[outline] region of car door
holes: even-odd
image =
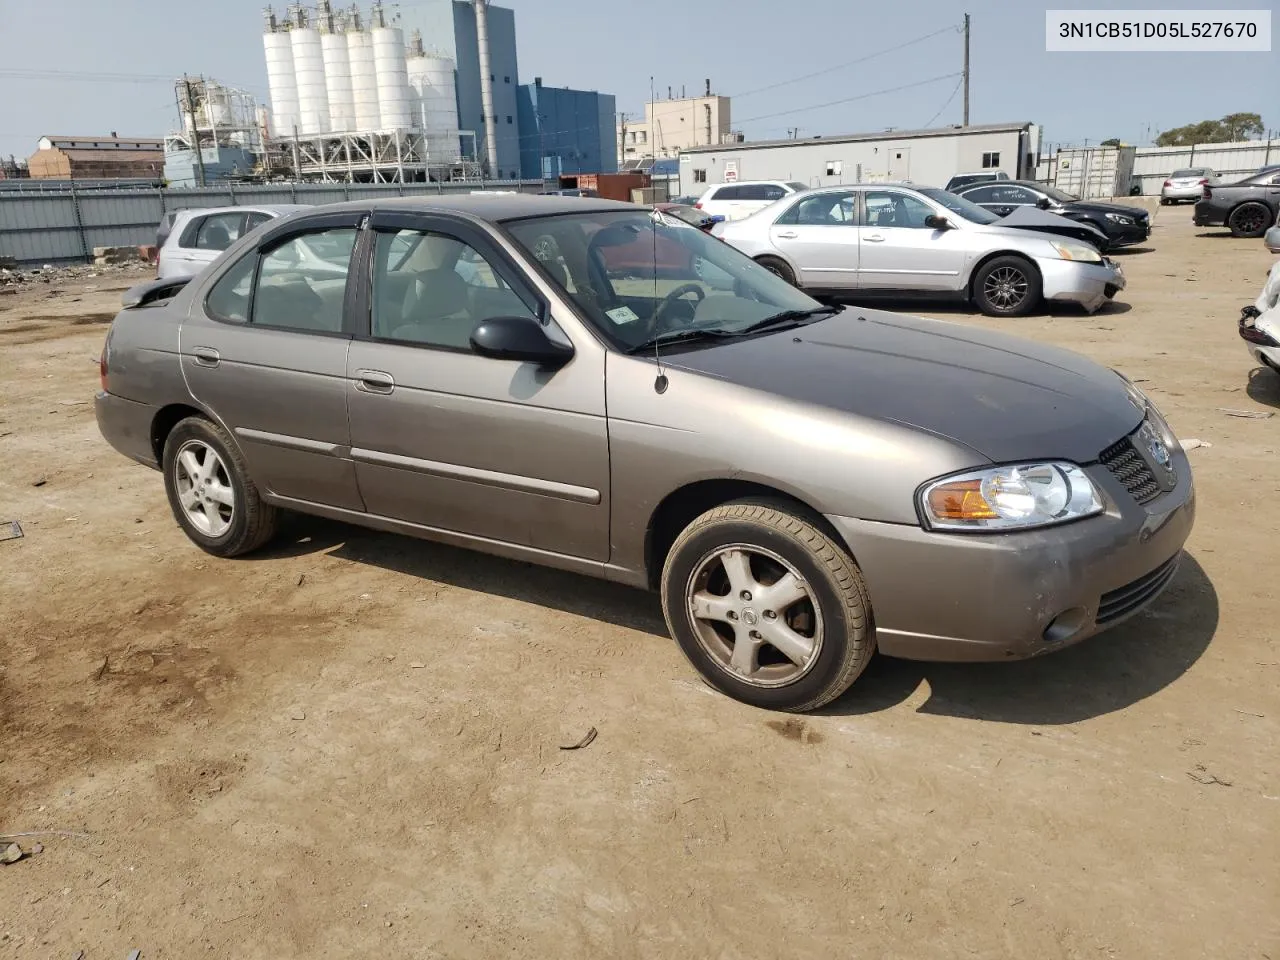
[[[281,498],[356,510],[362,509],[350,447],[347,407],[347,354],[350,342],[347,268],[363,213],[349,211],[312,217],[291,225],[287,231],[270,233],[256,246],[222,267],[205,295],[194,304],[179,333],[182,366],[191,395],[232,433],[243,451],[252,476],[263,489]],[[319,270],[297,253],[301,244],[323,238],[334,262]]]
[[[839,289],[854,289],[857,285],[859,254],[856,208],[857,192],[852,189],[807,195],[795,202],[769,227],[770,242],[793,266],[802,286],[810,288]]]
[[[380,211],[373,218],[368,307],[347,361],[348,401],[358,484],[369,513],[425,527],[582,559],[607,560],[609,551],[609,453],[604,401],[604,351],[595,343],[558,370],[544,370],[532,364],[481,357],[470,349],[470,334],[481,321],[498,316],[537,316],[557,338],[567,339],[541,296],[499,242],[480,226],[445,216]]]
[[[858,286],[863,289],[954,291],[962,286],[962,274],[967,258],[962,230],[930,227],[925,221],[930,216],[946,216],[946,211],[932,206],[917,195],[895,189],[867,189],[862,192],[862,209],[860,225],[856,229],[859,239]]]

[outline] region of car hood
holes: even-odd
[[[681,368],[797,401],[869,418],[899,422],[970,447],[994,462],[1058,458],[1083,463],[1095,462],[1102,450],[1138,427],[1143,418],[1118,374],[1073,353],[951,323],[858,308],[847,308],[835,316],[800,328],[664,355],[668,367]]]
[[[1120,214],[1137,219],[1149,216],[1148,212],[1144,208],[1110,203],[1083,200],[1070,202],[1063,205],[1064,209],[1068,210],[1074,213],[1113,213]]]
[[[995,224],[1001,227],[1035,231],[1069,237],[1105,247],[1108,238],[1100,230],[1074,220],[1033,207],[1018,207]]]

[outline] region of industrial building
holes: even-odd
[[[730,98],[711,94],[711,80],[706,79],[704,96],[692,97],[676,96],[669,87],[667,99],[652,99],[645,105],[644,120],[620,117],[617,126],[620,163],[648,158],[675,158],[682,151],[696,146],[717,145],[734,138],[730,125]]]
[[[245,179],[264,172],[266,110],[258,107],[253,95],[212,80],[185,77],[175,82],[175,98],[182,121],[181,132],[168,135],[164,142],[164,178],[173,187],[191,187],[212,184],[221,180]]]
[[[28,175],[34,179],[47,179],[160,178],[164,160],[163,140],[143,138],[120,138],[113,131],[108,137],[90,137],[42,136],[38,142],[38,149],[27,159]]]
[[[1040,127],[1024,122],[809,138],[696,146],[684,149],[680,156],[681,194],[698,196],[711,185],[739,180],[778,180],[802,182],[812,187],[861,182],[908,181],[919,184],[941,186],[955,173],[988,169],[1005,171],[1010,178],[1034,177],[1040,145]]]
[[[555,179],[565,174],[609,172],[618,167],[617,145],[614,136],[615,97],[597,92],[545,86],[539,76],[532,83],[518,87],[518,126],[521,138],[521,176],[527,179]]]
[[[327,181],[397,182],[479,177],[481,169],[476,159],[475,132],[459,129],[454,61],[427,49],[419,32],[407,48],[403,30],[390,20],[380,0],[374,2],[367,22],[357,8],[335,11],[328,0],[320,0],[314,9],[291,4],[283,21],[268,7],[263,41],[271,100],[267,167],[288,166],[299,178]]]

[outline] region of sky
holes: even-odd
[[[651,76],[659,94],[700,91],[709,76],[714,92],[732,97],[733,126],[752,139],[782,138],[798,127],[800,137],[960,123],[962,108],[957,74],[962,64],[961,18],[971,13],[971,123],[1035,121],[1044,127],[1044,142],[1078,144],[1116,137],[1132,143],[1149,143],[1159,130],[1242,111],[1258,112],[1280,138],[1280,39],[1271,53],[1047,53],[1044,48],[1045,5],[1018,0],[900,0],[870,4],[823,0],[788,5],[771,0],[504,0],[516,13],[520,81],[614,93],[618,109],[639,116],[649,95]],[[28,156],[42,134],[161,136],[178,126],[171,79],[185,73],[208,76],[267,98],[260,0],[0,0],[0,155]],[[1203,0],[1186,6],[1202,9],[1268,8],[1272,0]],[[1055,9],[1117,7],[1117,3],[1053,0]],[[398,3],[404,27],[414,26],[414,0]],[[1128,8],[1159,7],[1130,0]]]

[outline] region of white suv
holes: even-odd
[[[161,279],[199,274],[240,237],[266,221],[308,208],[305,204],[268,204],[264,205],[239,206],[181,210],[176,213],[159,249],[157,277]]]
[[[709,188],[694,206],[713,217],[720,217],[727,221],[742,219],[786,196],[808,189],[807,185],[797,182],[771,181],[747,181],[722,184]]]

